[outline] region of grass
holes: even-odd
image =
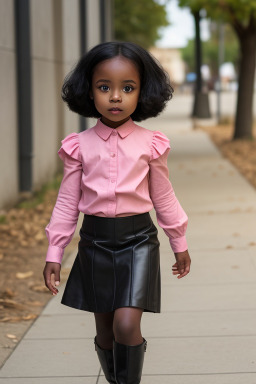
[[[32,209],[36,207],[40,204],[44,202],[45,197],[48,191],[53,190],[58,190],[60,186],[62,178],[62,175],[58,174],[53,180],[45,184],[38,190],[34,192],[32,197],[29,198],[18,203],[16,207],[19,208],[28,209]]]
[[[0,215],[0,224],[5,224],[6,222],[6,216],[4,215]]]

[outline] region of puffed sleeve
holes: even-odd
[[[158,131],[154,131],[153,134],[151,150],[151,160],[153,160],[159,158],[159,156],[163,155],[168,149],[168,153],[170,149],[170,145],[169,140],[163,133]]]
[[[62,145],[58,153],[64,164],[64,172],[56,203],[52,213],[51,219],[45,230],[49,244],[46,261],[51,262],[56,262],[61,263],[65,247],[68,245],[72,238],[75,231],[79,214],[78,206],[81,196],[81,188],[82,166],[78,134],[72,133],[65,138],[62,142]]]
[[[174,253],[182,252],[188,249],[185,235],[187,226],[188,218],[175,195],[172,185],[169,179],[169,173],[167,165],[167,160],[170,149],[169,139],[162,133],[157,131],[153,133],[152,148],[152,158],[149,164],[150,168],[149,179],[149,186],[150,194],[156,213],[157,220],[159,225],[164,231],[169,238],[171,247]]]

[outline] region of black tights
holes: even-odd
[[[96,326],[97,336],[97,344],[103,349],[112,349],[113,345],[113,338],[116,342],[127,345],[137,345],[142,343],[143,339],[141,334],[140,323],[143,311],[143,309],[131,307],[123,307],[116,310],[112,312],[102,313],[94,313]]]

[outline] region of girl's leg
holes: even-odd
[[[146,350],[147,343],[141,334],[140,324],[143,310],[139,308],[126,307],[124,308],[120,308],[115,311],[113,327],[115,339],[114,342],[114,367],[116,383],[119,384],[140,384],[144,359],[144,354]]]
[[[114,336],[113,331],[113,323],[114,311],[109,313],[94,313],[95,318],[97,335],[94,340],[95,344],[95,348],[103,371],[108,382],[113,384],[116,383],[114,371],[113,350],[113,340]]]
[[[137,345],[143,343],[143,338],[142,338],[140,325],[141,319],[143,313],[143,309],[139,308],[131,307],[125,307],[115,310],[113,322],[113,330],[116,342],[127,345]]]
[[[112,349],[113,347],[113,340],[114,336],[113,331],[113,326],[114,312],[109,312],[105,313],[94,313],[96,326],[97,335],[96,340],[98,345],[103,349]]]

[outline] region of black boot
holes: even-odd
[[[106,379],[109,383],[117,384],[116,383],[114,372],[113,352],[113,350],[108,350],[100,348],[96,341],[96,336],[94,339],[95,349],[97,352],[98,358],[103,371]]]
[[[114,341],[114,363],[116,383],[119,384],[139,384],[141,380],[143,364],[144,360],[144,354],[146,350],[147,345],[147,341],[143,337],[143,341],[140,345],[132,346],[124,345]]]

